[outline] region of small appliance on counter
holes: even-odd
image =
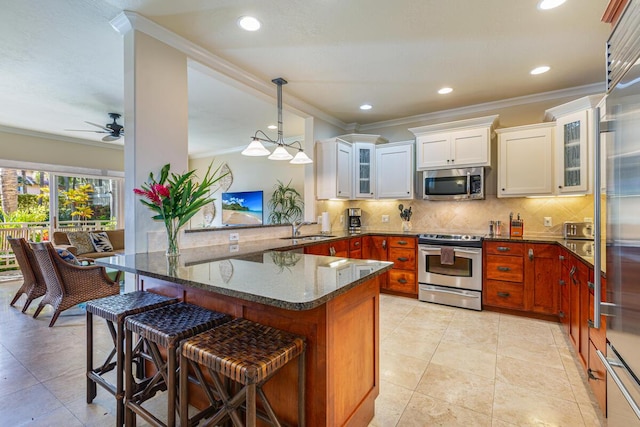
[[[361,217],[362,213],[360,208],[347,208],[346,212],[348,220],[347,225],[348,223],[348,233],[361,233]]]

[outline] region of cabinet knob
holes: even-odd
[[[386,239],[382,241],[382,248],[385,249],[387,248],[387,243]]]
[[[534,257],[534,252],[532,248],[530,248],[528,252],[528,257],[530,261],[533,261]]]
[[[360,244],[359,240],[358,242],[357,240],[355,243],[354,241],[354,246],[359,246]]]
[[[502,188],[502,191],[505,191],[505,188]]]
[[[561,185],[557,187],[560,189],[563,187]]]

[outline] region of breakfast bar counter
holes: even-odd
[[[305,337],[307,344],[305,402],[306,424],[310,426],[367,426],[374,414],[374,403],[379,391],[379,276],[393,266],[390,262],[307,255],[295,252],[265,251],[222,259],[203,260],[201,256],[188,251],[170,262],[163,252],[100,258],[96,264],[136,274],[136,288],[183,299],[183,301],[292,332]],[[264,389],[280,419],[287,424],[297,425],[297,370],[294,363],[286,366],[265,385]],[[194,405],[200,407],[206,402],[194,387]]]

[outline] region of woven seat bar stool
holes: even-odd
[[[181,302],[153,310],[127,317],[125,323],[125,426],[135,426],[137,414],[151,425],[175,427],[177,405],[176,401],[179,396],[177,389],[177,374],[179,358],[178,352],[181,341],[230,321],[231,316],[187,303]],[[133,356],[132,333],[138,334],[143,342],[157,371],[153,377],[146,378],[141,385],[136,385],[132,372]],[[166,424],[141,405],[154,396],[158,390],[167,390],[167,420]],[[166,351],[166,362],[162,355],[158,346],[163,347]]]
[[[211,405],[207,410],[218,408],[217,412],[205,421],[204,425],[213,426],[228,418],[237,426],[244,425],[237,410],[244,404],[246,426],[255,427],[258,414],[256,408],[256,397],[260,398],[264,412],[259,414],[262,420],[269,421],[275,426],[281,425],[261,387],[284,366],[298,357],[298,426],[305,426],[305,338],[281,330],[244,319],[235,319],[219,327],[202,333],[183,342],[180,362],[183,367],[191,366]],[[188,419],[188,369],[180,369],[180,405],[181,427],[194,425],[202,418],[199,413]],[[239,385],[240,391],[231,396],[223,381],[226,377]],[[201,366],[206,367],[215,389],[211,389],[210,385],[204,378]]]
[[[86,356],[87,396],[87,403],[92,403],[97,393],[96,384],[100,385],[116,397],[116,412],[117,426],[122,426],[124,422],[124,360],[125,356],[124,345],[124,321],[126,317],[180,302],[178,298],[171,298],[149,292],[137,291],[128,293],[111,296],[89,301],[86,306],[86,330],[87,352]],[[113,342],[113,348],[102,365],[94,367],[93,334],[93,315],[106,319],[105,320]],[[143,366],[141,340],[133,348],[132,359],[136,360],[139,369]],[[114,385],[102,376],[116,368],[116,378]]]

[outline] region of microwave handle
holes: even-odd
[[[466,186],[467,196],[470,197],[471,195],[471,175],[469,171],[468,170],[467,175]]]

